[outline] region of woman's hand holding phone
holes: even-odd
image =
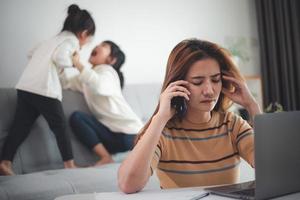
[[[157,115],[158,115],[167,121],[172,118],[175,113],[174,107],[173,109],[171,106],[171,99],[177,96],[185,98],[188,102],[190,93],[187,88],[189,82],[184,80],[178,80],[180,81],[171,82],[173,83],[169,84],[167,88],[161,93],[160,98],[159,109]]]

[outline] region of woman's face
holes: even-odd
[[[111,49],[110,45],[105,43],[101,43],[101,44],[95,47],[92,52],[89,59],[89,62],[94,66],[102,64],[108,64],[110,63],[110,59]]]
[[[189,70],[186,76],[186,80],[190,83],[188,88],[191,93],[190,97],[190,101],[188,101],[188,105],[191,110],[195,109],[202,112],[208,112],[212,111],[215,106],[217,102],[222,89],[221,73],[219,63],[215,60],[210,58],[206,58],[208,59],[201,60],[194,63]]]

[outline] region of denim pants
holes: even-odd
[[[80,141],[90,149],[92,150],[97,144],[103,144],[109,153],[114,154],[114,153],[127,151],[132,149],[136,134],[127,134],[119,132],[112,132],[109,128],[105,126],[100,122],[93,116],[82,112],[76,111],[71,115],[70,120],[70,125],[74,133]]]

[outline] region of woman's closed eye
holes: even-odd
[[[211,81],[214,83],[218,83],[222,80],[221,79],[220,77],[216,78],[212,78]],[[202,84],[204,82],[202,81],[195,81],[190,83],[192,83],[192,84],[197,86]]]
[[[215,74],[217,75],[213,75],[211,78],[212,82],[215,83],[219,83],[220,82],[222,77],[221,78],[221,74]]]
[[[193,85],[197,86],[202,84],[203,82],[203,80],[199,80],[191,82]]]
[[[218,83],[222,80],[221,79],[220,77],[216,78],[213,78],[212,81],[214,83]]]

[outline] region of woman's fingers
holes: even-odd
[[[221,77],[224,78],[226,80],[228,80],[238,85],[242,84],[241,83],[240,81],[230,76],[224,75]]]
[[[169,89],[170,92],[174,92],[179,91],[184,92],[189,95],[191,94],[186,87],[180,86],[174,86]]]
[[[187,88],[189,82],[184,80],[181,80],[177,81],[170,83],[163,93],[162,95],[162,99],[165,99],[166,96],[169,100],[170,101],[173,97],[180,96],[184,97],[187,100],[189,100],[189,95],[191,94]]]
[[[174,97],[178,96],[182,97],[188,101],[189,101],[189,97],[190,93],[186,87],[189,83],[186,81],[182,80],[171,83],[165,90],[164,90],[160,96],[160,104],[159,108],[160,112],[165,114],[169,117],[172,117],[175,113],[174,109],[171,108],[171,99]]]
[[[222,92],[227,96],[230,96],[234,93],[229,90],[225,88],[222,88]]]
[[[187,94],[183,92],[178,91],[176,92],[172,92],[171,94],[171,98],[178,96],[184,97],[185,99],[189,101],[190,100]]]
[[[224,76],[223,74],[223,78],[227,81],[230,81],[236,89],[240,89],[243,88],[244,84],[242,81],[238,80],[235,78],[228,76]]]
[[[222,88],[222,92],[227,96],[229,96],[233,93],[229,92],[231,91],[225,88]]]
[[[172,97],[176,96],[177,93],[181,95],[177,95],[177,96],[183,96],[183,94],[185,94],[184,97],[185,95],[186,96],[188,100],[190,98],[187,96],[191,94],[187,88],[187,87],[189,83],[189,82],[184,80],[181,80],[177,81],[170,83],[168,87],[167,87],[165,91],[169,93],[172,93]]]
[[[189,82],[184,80],[180,80],[178,81],[177,81],[170,83],[168,87],[166,88],[169,88],[180,85],[184,86],[188,86]]]

